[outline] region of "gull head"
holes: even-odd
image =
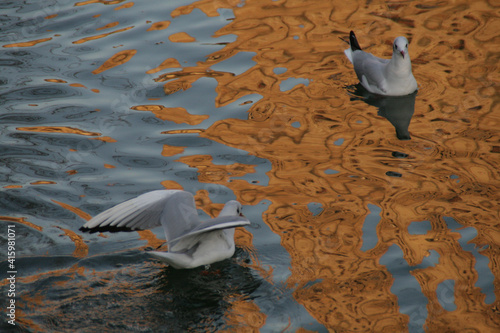
[[[219,216],[243,216],[242,211],[242,206],[238,201],[232,200],[227,202],[221,212],[220,212]]]
[[[405,59],[408,55],[408,41],[406,37],[400,36],[401,37],[397,37],[394,41],[393,48],[393,56],[396,55],[400,55]]]

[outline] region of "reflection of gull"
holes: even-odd
[[[212,264],[211,272],[198,274],[202,268],[193,270],[181,270],[165,267],[160,270],[155,270],[155,275],[150,277],[154,280],[154,292],[147,298],[141,298],[142,302],[141,307],[150,320],[154,321],[150,327],[151,331],[166,332],[196,332],[213,331],[214,323],[218,318],[223,318],[240,299],[250,299],[262,284],[269,293],[277,288],[268,285],[268,282],[257,274],[253,274],[252,269],[247,265],[240,265],[235,262],[219,262]],[[251,262],[250,255],[241,248],[235,249],[239,259],[245,262]],[[169,329],[160,328],[162,324],[168,325]]]
[[[394,40],[393,49],[393,54],[391,59],[382,59],[361,50],[353,30],[350,33],[350,48],[345,50],[344,52],[353,65],[357,76],[361,83],[369,92],[386,96],[401,96],[411,94],[417,90],[417,83],[412,73],[411,61],[408,51],[408,40],[404,37],[398,37]]]
[[[398,139],[403,140],[410,140],[411,138],[408,128],[414,112],[415,104],[416,92],[410,95],[402,96],[381,97],[381,96],[369,93],[361,84],[355,86],[354,95],[361,97],[362,100],[368,104],[378,108],[378,115],[379,115],[387,119],[395,128]]]
[[[163,226],[170,252],[149,251],[156,258],[169,264],[175,268],[192,268],[217,262],[231,257],[235,250],[234,235],[235,227],[251,224],[241,213],[242,205],[238,202],[233,200],[226,203],[219,217],[202,222],[199,219],[195,205],[194,198],[191,193],[179,190],[159,190],[146,193],[135,198],[122,203],[99,214],[86,223],[80,230],[89,232],[112,231],[129,231],[153,228],[159,226]]]

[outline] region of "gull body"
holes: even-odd
[[[350,31],[350,48],[346,49],[344,52],[353,65],[357,76],[363,87],[372,93],[387,96],[401,96],[408,95],[414,92],[418,89],[417,83],[412,73],[412,69],[410,57],[408,50],[408,40],[404,37],[397,37],[394,41],[392,59],[385,59],[379,58],[362,50],[353,31]]]
[[[188,269],[211,264],[231,257],[235,251],[234,235],[235,227],[247,225],[251,222],[241,214],[242,205],[238,202],[233,200],[227,202],[217,218],[201,222],[197,213],[193,195],[188,192],[180,190],[159,190],[146,193],[136,198],[126,201],[99,214],[87,222],[80,230],[91,233],[108,231],[112,232],[141,230],[162,226],[164,230],[168,246],[168,252],[154,251],[148,252],[154,257],[178,269]]]

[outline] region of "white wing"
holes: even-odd
[[[224,216],[205,221],[195,228],[189,232],[179,237],[168,242],[170,252],[180,251],[184,251],[191,248],[202,238],[204,234],[211,231],[237,227],[242,226],[249,225],[250,221],[242,216]]]
[[[201,222],[197,212],[193,195],[191,193],[184,191],[178,191],[165,201],[163,213],[161,216],[161,225],[163,226],[167,242],[172,242],[176,239],[184,235],[200,225]]]
[[[146,193],[136,198],[126,201],[111,208],[99,214],[87,222],[81,229],[83,231],[95,232],[108,231],[124,231],[148,229],[163,225],[167,240],[177,238],[188,232],[199,225],[199,221],[194,201],[194,197],[191,193],[179,190],[159,190]]]

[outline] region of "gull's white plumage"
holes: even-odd
[[[233,200],[227,202],[220,214],[219,217],[202,222],[199,219],[196,209],[193,195],[189,192],[178,190],[159,190],[146,193],[140,196],[117,205],[99,214],[87,222],[80,230],[92,233],[102,231],[124,231],[148,229],[163,226],[169,248],[168,252],[153,251],[148,252],[153,256],[169,264],[175,268],[193,268],[223,260],[232,256],[235,250],[234,237],[234,227],[249,225],[248,219],[241,215],[241,204]]]
[[[402,96],[410,94],[414,92],[418,89],[417,83],[412,73],[412,69],[410,57],[408,51],[408,40],[404,37],[398,37],[394,40],[393,47],[393,54],[391,59],[385,59],[379,58],[369,53],[362,51],[357,41],[355,34],[352,30],[350,33],[350,48],[346,49],[344,52],[353,65],[357,76],[362,86],[370,92],[376,94],[388,96]]]

